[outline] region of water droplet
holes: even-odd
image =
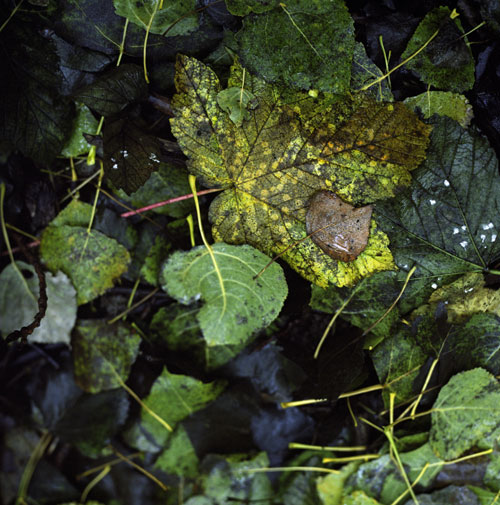
[[[431,205],[435,205],[436,204],[436,200],[430,199],[429,201]]]
[[[439,286],[435,283],[434,283],[430,286],[434,289],[437,289],[438,287]]]
[[[463,231],[467,231],[465,230],[467,229],[465,225],[462,225],[461,228]]]
[[[449,187],[450,186],[450,182],[448,180],[444,180],[444,182],[443,182],[446,187]]]

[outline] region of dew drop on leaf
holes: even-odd
[[[370,221],[373,207],[369,205],[357,208],[345,202],[332,192],[321,190],[314,194],[310,202],[310,206],[306,218],[306,229],[313,242],[332,258],[346,262],[353,261],[366,247],[368,240],[370,228]]]

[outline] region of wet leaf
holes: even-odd
[[[117,373],[122,381],[126,382],[132,365],[137,356],[141,339],[135,330],[120,321],[111,325],[104,320],[92,320],[80,320],[73,334],[72,342],[75,376],[75,381],[85,392],[94,393],[120,387],[121,385],[116,376]]]
[[[453,120],[446,118],[436,119],[426,161],[414,174],[415,181],[409,190],[392,202],[377,204],[374,214],[381,228],[388,233],[391,243],[391,247],[396,263],[403,273],[408,272],[414,264],[417,269],[406,291],[421,299],[420,303],[438,287],[453,280],[451,276],[473,271],[481,272],[500,257],[500,243],[498,239],[500,224],[498,209],[500,205],[500,180],[498,176],[498,162],[494,152],[485,138],[473,131],[464,130]]]
[[[127,118],[105,123],[103,131],[104,151],[104,165],[106,178],[111,181],[114,186],[121,189],[130,194],[136,191],[147,182],[153,171],[157,170],[160,165],[159,155],[161,147],[157,138],[149,134],[139,125]]]
[[[170,0],[164,3],[159,0],[113,0],[116,13],[126,18],[133,23],[152,33],[161,35],[170,36],[184,35],[193,31],[198,27],[198,16],[195,9],[196,4],[194,0]]]
[[[148,87],[144,78],[143,70],[140,66],[132,64],[123,64],[108,71],[95,81],[78,92],[75,97],[76,100],[85,104],[99,115],[108,116],[118,113],[130,104],[145,99],[147,96]]]
[[[70,131],[74,115],[73,107],[70,102],[59,94],[63,79],[59,67],[60,62],[54,44],[40,35],[27,24],[21,25],[9,23],[2,32],[2,41],[0,45],[0,57],[3,63],[2,92],[0,96],[0,139],[34,160],[43,164],[50,164],[61,151]]]
[[[414,70],[423,82],[436,88],[450,91],[461,92],[471,89],[474,83],[474,61],[459,19],[452,20],[450,16],[451,12],[448,7],[437,7],[426,15],[414,33],[401,57],[404,60],[423,47],[432,35],[439,29],[438,34],[423,51],[406,63],[407,68]]]
[[[180,375],[171,373],[165,368],[162,373],[155,381],[148,396],[144,399],[144,403],[161,418],[174,428],[178,422],[206,406],[216,398],[224,389],[226,385],[224,381],[214,381],[206,384],[186,375]],[[142,425],[153,437],[157,444],[161,445],[169,436],[170,432],[144,409],[141,410]]]
[[[440,391],[438,397],[433,406],[432,419],[432,426],[430,432],[430,443],[435,453],[441,458],[446,460],[459,457],[466,451],[475,446],[487,448],[497,444],[500,437],[500,387],[496,378],[484,369],[478,368],[455,375]]]
[[[222,243],[215,243],[212,248],[216,266],[208,250],[203,246],[197,247],[188,252],[176,252],[169,259],[162,269],[162,285],[168,293],[182,303],[188,304],[200,299],[205,303],[196,316],[208,346],[231,345],[244,346],[255,331],[263,328],[269,324],[278,316],[288,291],[282,268],[275,262],[256,279],[253,278],[268,264],[268,258],[250,246],[233,246]]]
[[[47,294],[47,311],[39,326],[28,337],[28,341],[32,343],[54,343],[61,342],[69,344],[71,336],[71,331],[76,320],[77,305],[76,300],[76,293],[67,276],[60,271],[56,275],[46,272]],[[24,284],[11,264],[7,265],[0,275],[0,329],[5,336],[26,325],[30,324],[38,310],[37,300],[39,291],[39,281],[32,266],[22,262],[16,262],[21,272],[26,272],[31,276],[25,280],[34,298],[29,295]]]
[[[256,96],[259,105],[250,112],[252,118],[237,128],[217,105],[216,97],[220,90],[218,78],[208,67],[191,58],[179,57],[177,65],[177,94],[172,102],[177,117],[171,121],[172,130],[189,159],[188,167],[192,173],[201,176],[204,185],[221,187],[226,190],[211,203],[210,215],[216,240],[239,244],[248,243],[268,254],[284,253],[282,257],[307,279],[324,286],[328,281],[340,285],[352,285],[362,277],[379,270],[394,268],[387,241],[372,219],[368,247],[354,262],[347,264],[333,260],[311,241],[306,239],[305,220],[310,198],[319,190],[325,189],[336,193],[343,199],[358,205],[393,195],[398,188],[410,183],[409,171],[422,161],[427,141],[428,127],[421,123],[400,104],[384,104],[361,98],[340,103],[325,95],[317,99],[302,93],[283,93],[246,73],[245,87]],[[235,65],[228,85],[242,87],[243,69]]]
[[[243,63],[251,71],[269,82],[281,82],[287,85],[301,89],[315,89],[337,93],[344,93],[349,89],[352,58],[354,47],[354,36],[353,21],[345,5],[343,0],[332,0],[328,2],[317,0],[292,0],[279,5],[272,11],[244,18],[243,27],[237,35],[240,48],[239,53]]]
[[[90,220],[92,206],[75,200],[70,203],[51,223],[44,231],[41,238],[40,252],[48,268],[53,271],[61,270],[70,278],[77,292],[77,301],[79,305],[87,302],[95,298],[112,286],[114,281],[126,271],[130,258],[128,251],[116,241],[95,230],[87,234],[87,226]]]

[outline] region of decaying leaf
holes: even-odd
[[[347,263],[336,261],[323,252],[312,240],[306,240],[306,216],[310,199],[319,190],[333,191],[345,200],[358,205],[393,196],[398,189],[410,183],[410,171],[422,161],[428,141],[429,127],[420,122],[402,103],[378,103],[367,97],[360,96],[339,101],[338,97],[324,94],[315,97],[303,92],[292,92],[269,85],[244,71],[238,64],[234,65],[227,87],[243,87],[256,97],[256,107],[249,112],[250,118],[237,127],[217,104],[220,83],[214,72],[198,60],[180,55],[177,61],[176,87],[178,92],[172,102],[176,117],[171,120],[172,130],[185,154],[189,157],[188,169],[210,187],[220,187],[225,190],[211,203],[210,214],[215,240],[236,244],[249,243],[267,254],[283,253],[282,257],[305,278],[323,286],[330,282],[339,285],[352,285],[364,276],[394,267],[387,239],[372,219],[367,247],[354,261]]]
[[[332,192],[322,190],[315,194],[311,200],[306,217],[306,230],[316,244],[331,257],[345,262],[352,261],[365,249],[368,241],[372,209],[371,205],[357,208],[343,201]]]

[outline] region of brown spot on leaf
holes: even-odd
[[[368,240],[370,228],[370,221],[373,207],[369,205],[357,208],[343,201],[336,195],[330,191],[322,190],[315,193],[310,202],[310,206],[306,216],[306,229],[312,240],[316,244],[327,254],[334,259],[346,262],[353,261],[366,247]]]

